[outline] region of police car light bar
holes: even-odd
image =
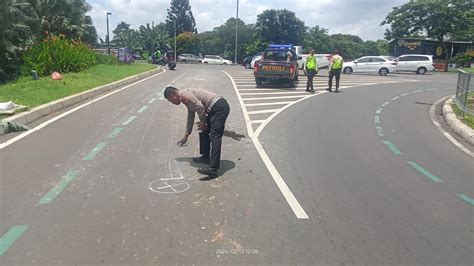
[[[288,49],[294,49],[293,45],[291,44],[271,44],[267,47],[270,48],[285,49],[285,48]]]

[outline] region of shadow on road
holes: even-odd
[[[233,161],[227,160],[221,160],[221,166],[218,172],[218,176],[217,177],[213,177],[207,176],[199,179],[199,180],[204,181],[212,180],[221,176],[228,171],[234,168],[235,168],[235,164]],[[207,167],[209,166],[206,164],[197,163],[193,162],[193,157],[182,157],[180,158],[176,158],[175,160],[179,162],[185,162],[189,163],[189,165],[196,168]]]

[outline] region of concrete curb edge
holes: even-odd
[[[452,105],[454,96],[444,102],[442,109],[443,115],[445,119],[446,122],[451,129],[458,134],[469,143],[474,146],[474,130],[469,127],[459,120],[453,110],[451,106]]]

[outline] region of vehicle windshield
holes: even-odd
[[[279,49],[277,50],[266,50],[264,55],[264,59],[266,60],[279,61],[289,61],[289,56],[293,61],[296,57],[294,52],[290,50],[283,49]]]

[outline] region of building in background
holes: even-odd
[[[441,44],[436,40],[421,39],[411,38],[402,38],[391,41],[389,44],[391,54],[397,57],[404,54],[418,54],[433,55],[433,59],[436,61],[444,60],[445,56],[445,52]],[[467,53],[472,59],[474,56],[474,46],[473,42],[459,41],[445,41],[446,45],[446,49],[451,58],[459,54]]]

